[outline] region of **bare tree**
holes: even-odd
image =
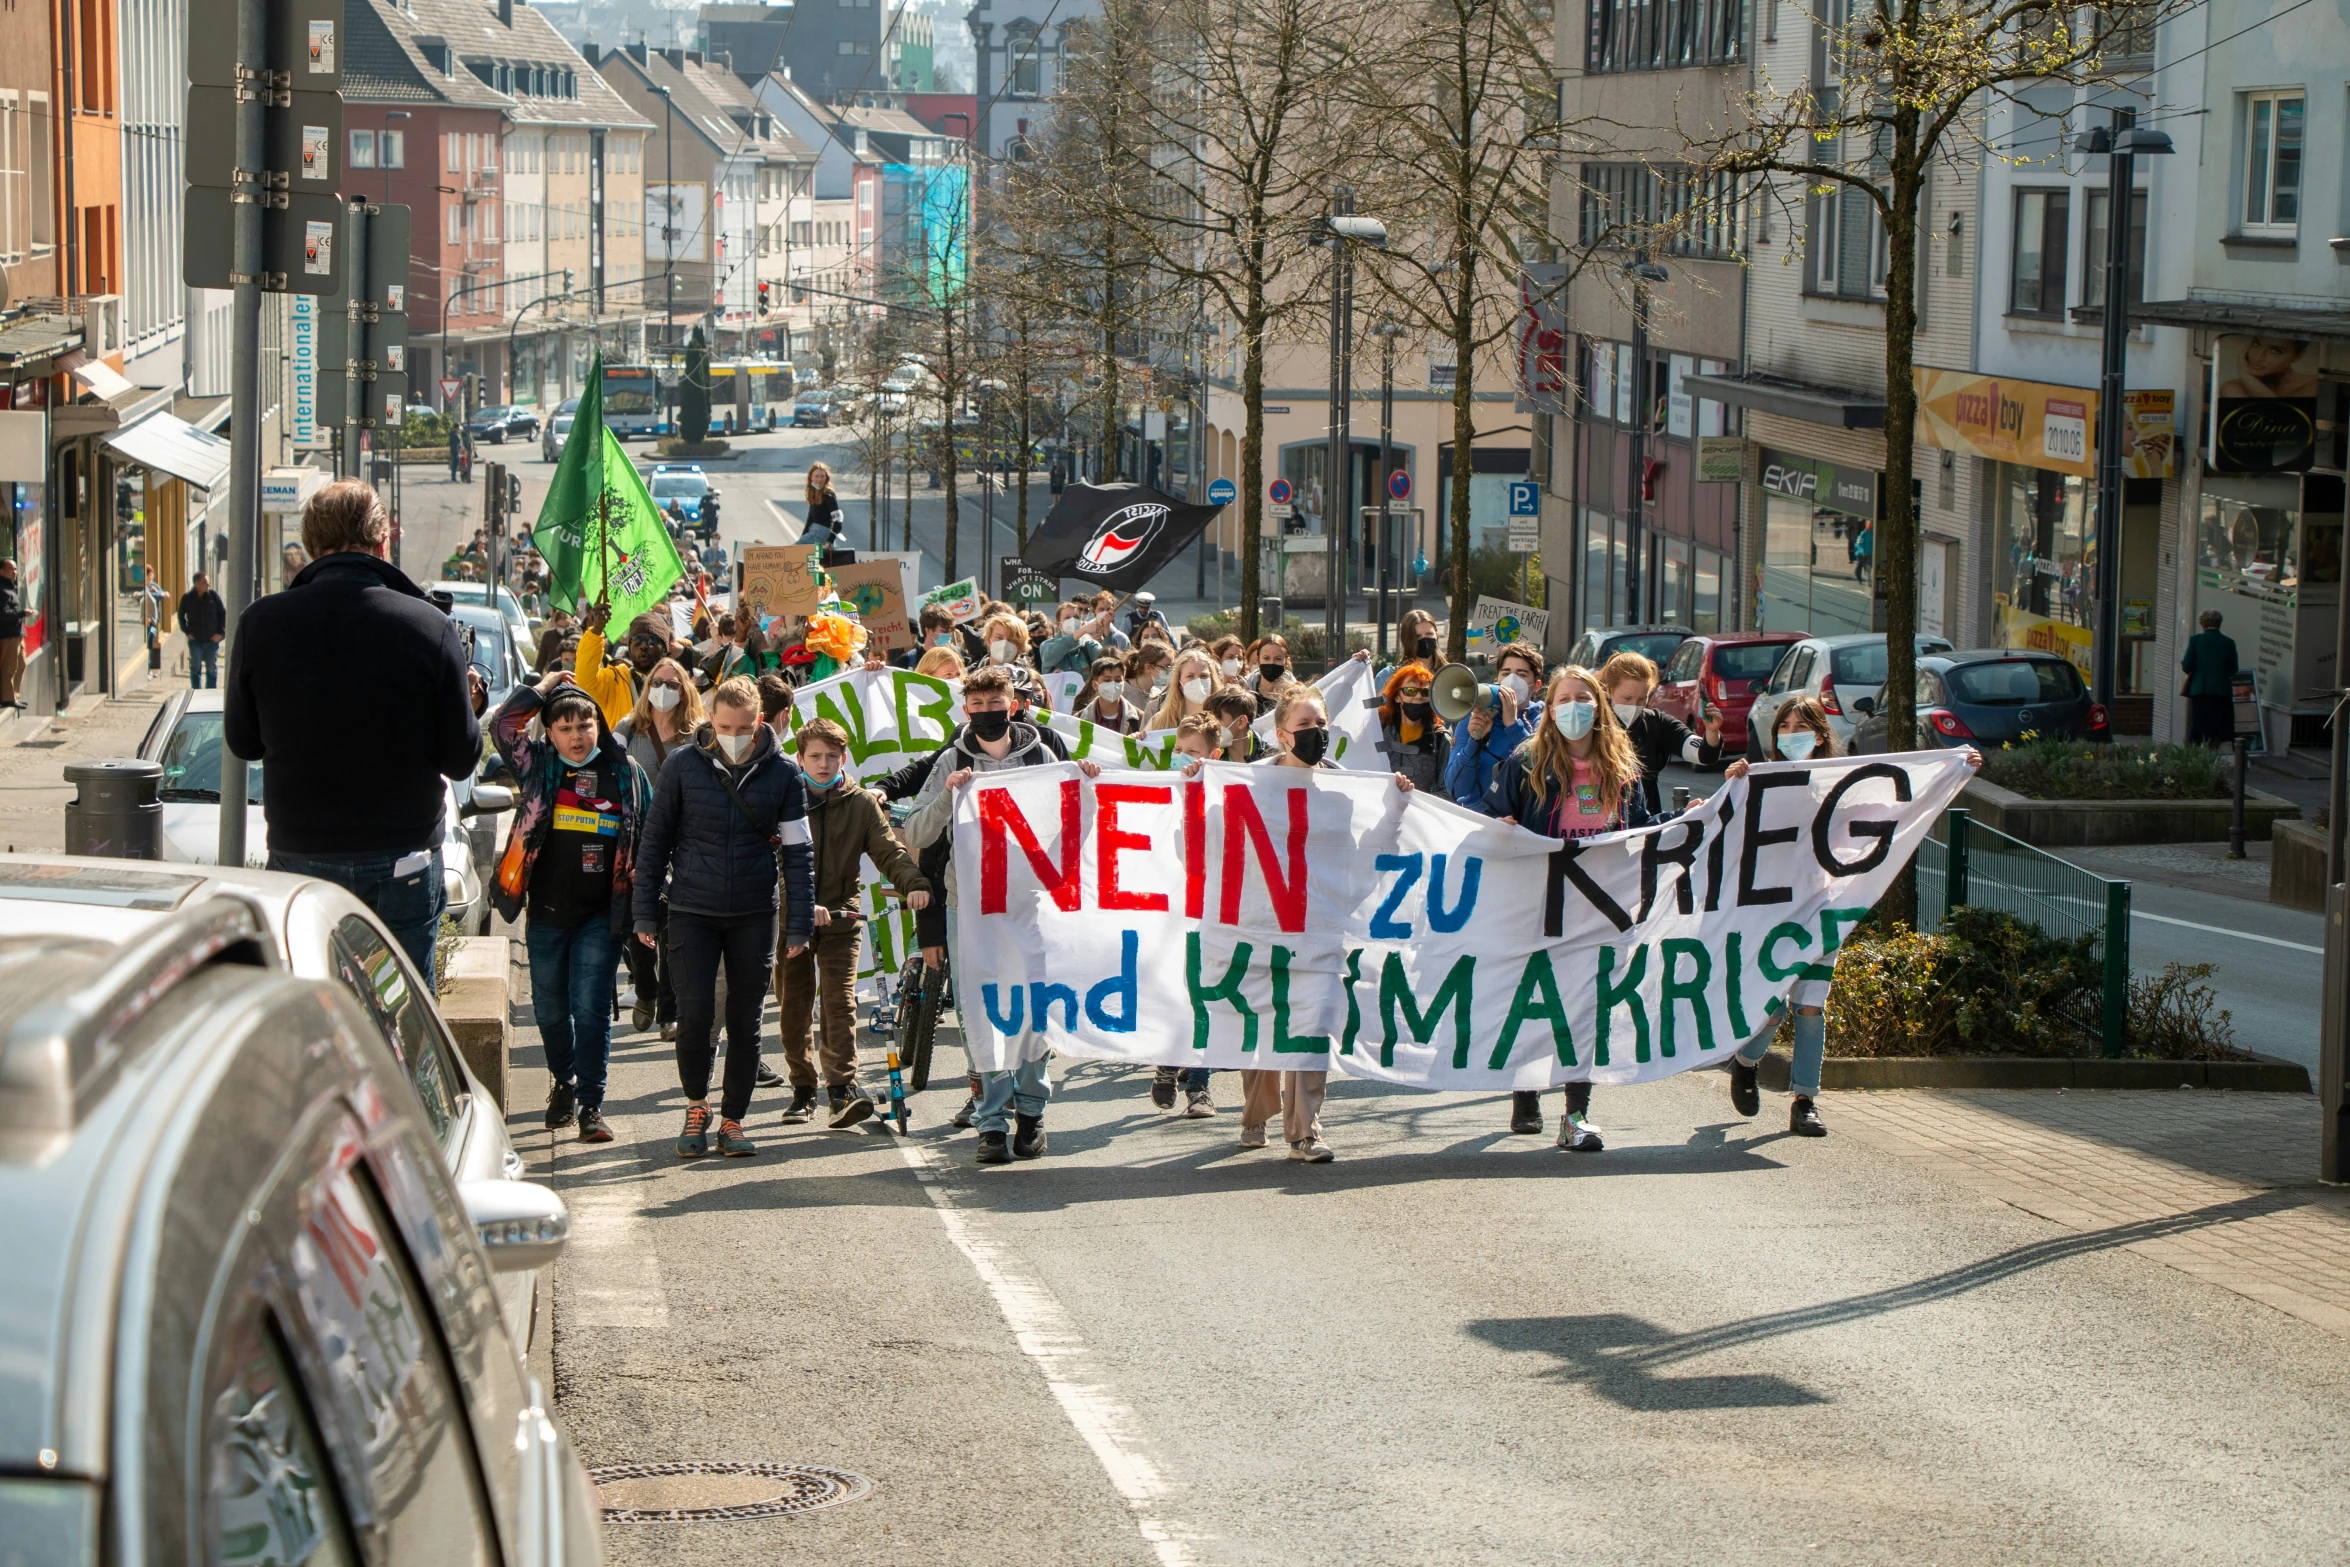
[[[1421,0],[1395,13],[1390,25],[1357,33],[1347,55],[1351,95],[1364,111],[1351,120],[1364,177],[1356,187],[1358,208],[1385,221],[1389,245],[1367,269],[1374,293],[1396,312],[1451,342],[1457,365],[1452,401],[1454,473],[1444,574],[1450,606],[1447,657],[1463,659],[1473,590],[1470,572],[1470,495],[1480,364],[1513,332],[1520,308],[1519,276],[1526,263],[1549,258],[1547,155],[1556,135],[1549,13],[1520,0]]]
[[[1884,250],[1885,479],[1874,554],[1886,595],[1889,662],[1883,697],[1892,749],[1906,749],[1916,743],[1915,671],[1917,519],[1912,488],[1921,209],[1936,158],[1964,164],[1995,155],[1982,136],[1988,109],[2038,83],[2086,84],[2101,77],[2107,59],[2198,0],[2093,0],[2057,5],[2033,0],[1824,0],[1816,14],[1815,79],[1787,88],[1766,81],[1711,123],[1691,128],[1691,148],[1701,173],[1787,177],[1810,203],[1833,193],[1864,203],[1882,229]]]

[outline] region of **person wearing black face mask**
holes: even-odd
[[[1382,748],[1392,771],[1421,789],[1440,790],[1450,758],[1451,736],[1443,720],[1435,715],[1431,700],[1433,675],[1426,664],[1416,661],[1402,665],[1387,679],[1379,712],[1383,736]]]
[[[1254,667],[1244,680],[1245,686],[1257,700],[1260,716],[1273,712],[1292,685],[1289,670],[1290,652],[1285,639],[1276,634],[1263,637],[1251,653],[1249,661]]]
[[[1415,609],[1405,612],[1398,625],[1396,661],[1378,670],[1375,678],[1382,689],[1386,687],[1399,667],[1406,662],[1416,659],[1432,670],[1439,667],[1439,646],[1435,618],[1425,610]]]

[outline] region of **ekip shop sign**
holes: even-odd
[[[1880,476],[1873,472],[1842,466],[1823,460],[1764,448],[1760,455],[1760,486],[1766,491],[1809,502],[1817,507],[1871,520],[1878,519]]]

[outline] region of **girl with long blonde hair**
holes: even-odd
[[[1572,840],[1643,825],[1653,820],[1639,786],[1640,763],[1629,737],[1613,712],[1597,674],[1577,665],[1555,669],[1547,684],[1545,717],[1533,738],[1520,746],[1503,766],[1497,780],[1500,815],[1550,838]],[[1589,1121],[1590,1082],[1568,1082],[1558,1146],[1572,1151],[1597,1152],[1605,1148],[1600,1133]],[[1531,1120],[1531,1130],[1542,1130],[1539,1093],[1513,1094],[1513,1130]]]
[[[827,536],[822,542],[828,545],[837,540],[842,528],[842,509],[834,491],[831,471],[825,463],[819,461],[811,464],[805,484],[806,524],[802,538],[817,528],[825,529]]]
[[[1206,703],[1221,682],[1215,662],[1206,649],[1194,645],[1175,654],[1165,697],[1148,719],[1145,727],[1151,730],[1174,729],[1185,719],[1204,713]]]

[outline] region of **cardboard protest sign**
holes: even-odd
[[[1536,1090],[1573,1079],[1628,1084],[1715,1064],[1776,1023],[1796,983],[1831,978],[1836,954],[1971,775],[1962,752],[1943,751],[1760,765],[1679,817],[1647,827],[1564,843],[1360,773],[1206,763],[1196,777],[1107,772],[1092,780],[1068,763],[980,776],[956,798],[953,832],[958,898],[957,992],[973,1069],[999,1071],[1047,1052],[1143,1064],[1329,1071],[1435,1090]]]
[[[1517,641],[1526,641],[1540,648],[1546,639],[1549,611],[1493,597],[1481,596],[1475,602],[1466,632],[1467,650],[1470,655],[1491,658],[1501,647]]]
[[[867,653],[882,656],[913,646],[915,637],[907,616],[903,594],[903,572],[896,561],[860,561],[856,564],[836,566],[829,570],[833,585],[843,606],[854,612],[869,634]]]
[[[818,565],[818,547],[813,545],[787,545],[779,546],[746,546],[741,553],[741,587],[739,595],[741,605],[765,616],[805,616],[814,613],[822,600],[823,584]]]
[[[945,610],[958,625],[977,618],[983,599],[976,577],[967,577],[934,589],[923,598],[922,607],[936,606]]]

